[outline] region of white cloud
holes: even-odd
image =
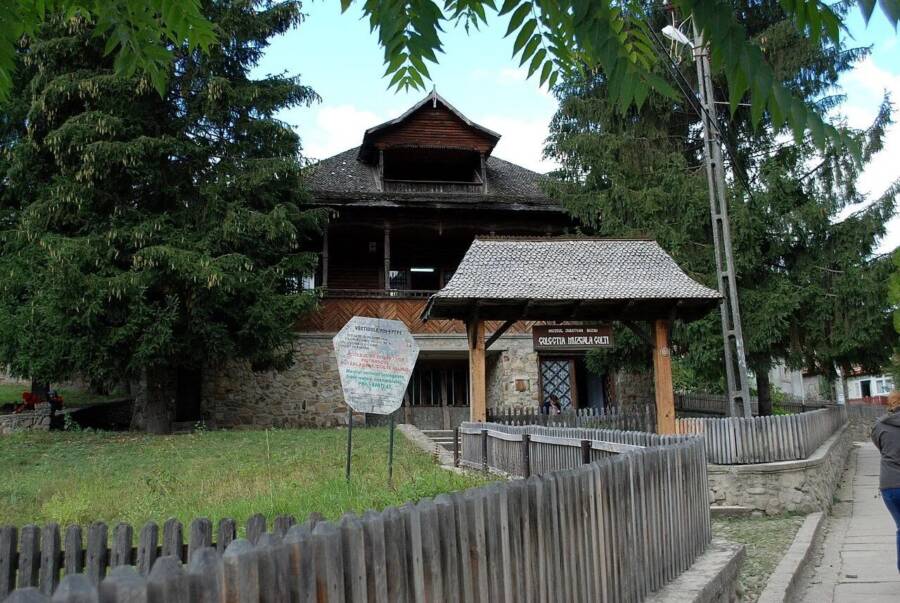
[[[865,128],[872,124],[886,91],[895,103],[900,102],[900,74],[894,74],[879,67],[869,56],[842,78],[842,85],[847,95],[847,103],[840,109],[849,125],[856,128]],[[895,123],[886,131],[883,149],[874,156],[858,179],[857,185],[860,191],[866,193],[873,199],[883,194],[888,187],[900,177],[900,125]],[[888,222],[887,233],[880,246],[879,252],[887,252],[900,245],[900,218],[895,217]],[[860,208],[852,207],[845,210],[844,216]]]
[[[498,115],[486,115],[476,121],[482,125],[502,135],[493,155],[532,170],[544,173],[556,167],[555,163],[542,158],[544,142],[548,134],[548,125],[551,114],[531,119],[522,119]]]
[[[323,159],[359,145],[365,130],[383,121],[375,113],[357,108],[349,104],[331,106],[325,105],[317,108],[314,113],[311,127],[307,128],[302,132],[303,136],[304,156],[313,159]]]

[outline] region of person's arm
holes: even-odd
[[[870,437],[872,441],[878,450],[881,451],[880,434],[881,436],[882,430],[880,425],[877,421],[872,429]]]

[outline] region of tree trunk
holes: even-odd
[[[758,402],[758,406],[759,416],[767,416],[772,415],[773,410],[772,406],[771,389],[768,370],[763,367],[753,369],[756,375]]]
[[[43,403],[49,401],[49,394],[50,384],[46,382],[42,382],[32,378],[31,385],[31,393],[37,397],[39,403]]]
[[[176,371],[168,368],[148,368],[144,372],[140,381],[132,387],[134,395],[131,429],[157,434],[166,434],[171,432],[175,408],[176,384]]]

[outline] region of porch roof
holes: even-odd
[[[537,320],[635,320],[678,319],[689,321],[699,319],[719,304],[720,293],[691,279],[654,240],[585,238],[513,238],[481,237],[473,242],[451,280],[443,289],[431,297],[422,314],[422,319]]]

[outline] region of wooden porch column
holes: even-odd
[[[322,276],[321,286],[324,288],[328,287],[329,256],[328,233],[328,225],[326,224],[323,231],[323,246],[321,258]]]
[[[673,383],[672,378],[671,357],[669,345],[670,321],[666,320],[657,320],[653,322],[654,330],[654,346],[653,357],[656,407],[657,411],[657,433],[662,434],[675,434],[675,417]]]
[[[390,290],[390,266],[391,262],[390,258],[391,254],[390,249],[391,245],[391,241],[390,237],[391,233],[391,228],[389,223],[384,223],[384,240],[383,244],[384,252],[384,290]]]
[[[474,422],[486,422],[486,386],[485,363],[485,327],[483,321],[475,319],[467,323],[467,328],[469,355],[469,390],[470,420]]]

